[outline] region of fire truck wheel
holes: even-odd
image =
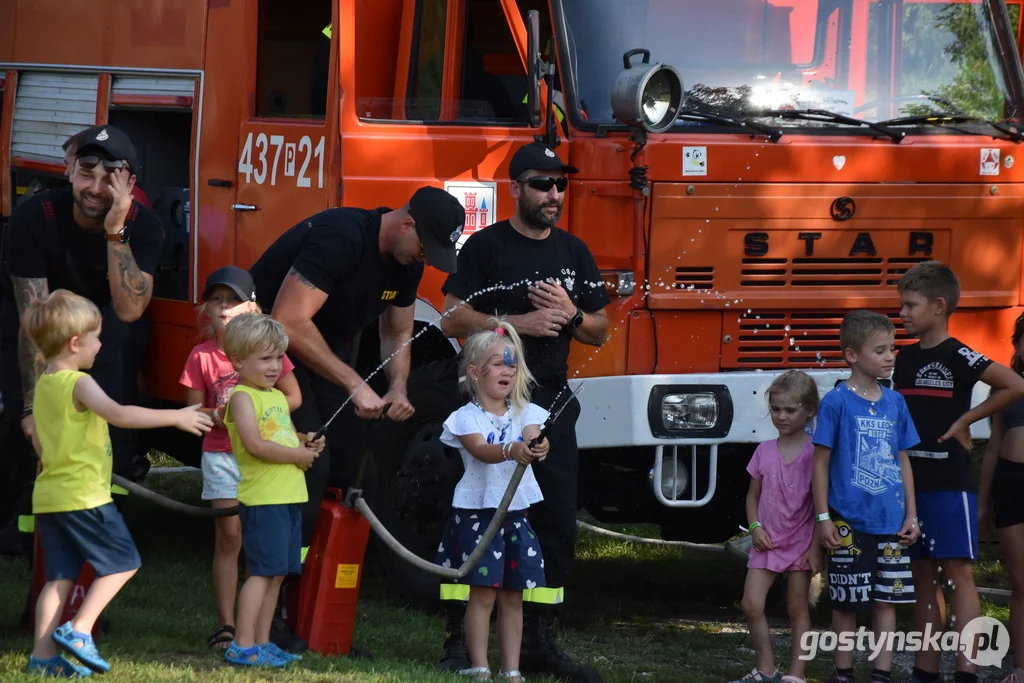
[[[376,462],[377,482],[374,512],[394,537],[420,557],[435,563],[439,539],[450,511],[453,490],[464,470],[458,450],[444,446],[439,440],[444,420],[462,404],[458,391],[456,359],[432,362],[413,371],[408,382],[408,397],[416,412],[408,421],[387,424],[387,428],[372,430],[367,442]],[[378,542],[383,564],[394,587],[405,600],[418,607],[435,608],[439,601],[439,577],[424,572],[402,561],[382,543]]]

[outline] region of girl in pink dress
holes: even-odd
[[[746,509],[752,541],[742,603],[756,655],[756,667],[740,680],[767,681],[774,683],[804,683],[806,662],[799,659],[801,635],[810,629],[809,594],[811,577],[822,570],[821,546],[813,543],[814,522],[811,483],[814,447],[807,427],[817,411],[820,396],[815,381],[803,371],[788,371],[775,379],[767,393],[772,421],[780,436],[759,445],[746,469],[752,477],[746,500]],[[776,670],[764,608],[767,595],[778,574],[787,574],[787,600],[792,632],[792,643],[790,673],[783,675]]]

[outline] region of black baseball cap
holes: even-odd
[[[572,174],[580,172],[577,168],[563,163],[557,154],[542,143],[534,142],[521,147],[515,154],[510,163],[510,178],[515,180],[526,171],[532,169],[542,171],[552,171],[557,170],[565,174]]]
[[[202,298],[205,302],[208,298],[211,291],[215,286],[222,285],[229,287],[244,301],[256,301],[254,280],[248,271],[235,266],[226,266],[216,270],[208,276]]]
[[[409,212],[416,224],[416,229],[428,262],[431,266],[448,273],[456,273],[456,244],[462,234],[465,218],[465,209],[454,196],[443,190],[430,186],[425,186],[416,191],[409,203]]]
[[[128,135],[116,127],[109,125],[93,126],[81,132],[75,157],[84,156],[98,151],[113,160],[125,160],[134,172],[137,167],[137,152]]]

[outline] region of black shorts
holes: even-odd
[[[842,547],[828,551],[828,562],[827,566],[830,598],[834,610],[845,612],[859,612],[869,610],[874,602],[901,604],[916,602],[910,566],[910,558],[906,548],[899,544],[897,535],[877,535],[857,531],[832,510],[832,519],[842,538]]]
[[[1024,523],[1024,498],[1021,494],[1024,489],[1024,463],[1010,461],[1000,458],[997,463],[994,480],[992,486],[992,498],[994,513],[994,520],[996,528],[1004,528]]]

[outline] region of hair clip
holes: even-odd
[[[499,335],[504,336],[506,333],[504,329],[504,328],[499,327],[494,329],[494,332]]]

